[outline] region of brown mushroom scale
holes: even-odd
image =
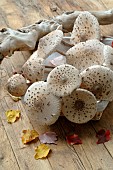
[[[76,100],[73,107],[74,108],[77,110],[82,110],[84,108],[85,104],[86,103],[81,100]]]

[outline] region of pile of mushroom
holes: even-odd
[[[18,96],[23,96],[24,102],[29,109],[31,114],[37,119],[37,122],[43,125],[50,125],[56,122],[60,115],[63,114],[69,121],[80,124],[85,123],[91,120],[99,120],[101,117],[104,110],[107,106],[109,102],[113,100],[113,50],[111,46],[106,45],[101,42],[101,32],[99,24],[97,18],[89,12],[85,11],[80,13],[75,21],[73,29],[69,36],[63,35],[62,27],[57,26],[57,29],[51,32],[39,39],[38,48],[31,56],[23,66],[20,74],[13,75],[8,81],[7,86],[8,91],[11,95]],[[28,79],[30,83],[29,88],[27,83]]]

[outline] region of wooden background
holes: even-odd
[[[17,52],[9,59],[5,59],[0,66],[0,170],[61,170],[113,170],[113,103],[110,103],[109,106],[104,113],[101,120],[97,122],[93,122],[93,121],[83,125],[76,125],[69,122],[64,118],[62,116],[52,127],[40,127],[37,123],[37,121],[32,119],[32,116],[28,116],[24,107],[21,101],[17,102],[13,102],[11,98],[7,94],[5,87],[7,80],[12,74],[15,69],[19,69],[27,59],[30,55],[30,52]],[[0,0],[0,28],[6,27],[10,27],[14,29],[29,25],[39,20],[44,18],[48,19],[59,14],[61,14],[65,11],[80,10],[105,10],[113,8],[113,0],[49,0]],[[55,131],[58,135],[58,140],[57,145],[49,145],[52,150],[47,159],[41,160],[34,160],[34,150],[37,145],[39,145],[39,142],[24,146],[21,141],[22,130],[27,129],[33,129],[33,128],[39,132],[40,134],[46,131]],[[97,131],[102,128],[109,129],[111,132],[111,140],[104,144],[97,145],[96,142],[97,140],[95,136]],[[11,124],[8,124],[4,113],[9,109],[21,109],[21,119],[15,123]],[[73,132],[78,133],[83,142],[83,145],[77,145],[71,146],[66,143],[65,138],[66,134]],[[113,24],[108,26],[102,26],[102,35],[113,35]]]

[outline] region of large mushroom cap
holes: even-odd
[[[23,66],[22,68],[22,72],[24,76],[25,77],[33,83],[34,82],[42,80],[44,75],[44,66],[42,64],[44,60],[45,59],[39,58],[31,58],[28,60],[27,61]]]
[[[42,81],[38,82],[36,82],[31,85],[28,89],[24,97],[24,101],[29,108],[30,110],[30,114],[35,114],[33,115],[38,122],[39,124],[44,125],[50,125],[56,122],[58,118],[60,115],[61,106],[61,102],[60,99],[55,96],[49,92],[48,93],[47,87],[47,83]]]
[[[71,43],[75,44],[74,45],[80,42],[82,42],[92,39],[100,39],[100,29],[99,24],[97,18],[90,13],[86,11],[82,12],[81,12],[79,16],[77,18],[74,24],[74,26],[71,37]]]
[[[54,52],[58,45],[60,44],[63,37],[63,32],[60,30],[55,30],[51,32],[39,40],[38,49],[38,56],[45,59],[47,56]]]
[[[113,48],[111,46],[105,45],[104,48],[104,57],[105,61],[103,65],[111,69],[112,71],[113,69]]]
[[[110,69],[106,67],[98,65],[93,65],[95,66],[92,66],[88,68],[82,72],[81,71],[82,81],[81,88],[82,88],[86,89],[90,91],[95,95],[98,100],[105,100],[112,101],[113,99],[113,71]]]
[[[81,76],[79,75],[79,71],[74,67],[70,65],[66,64],[64,64],[59,66],[58,66],[53,69],[49,74],[47,78],[48,89],[55,95],[58,96],[62,96],[70,94],[73,90],[79,87],[81,83]]]
[[[63,102],[62,111],[65,117],[72,122],[81,124],[84,123],[88,122],[90,120],[95,116],[97,109],[97,102],[95,96],[90,92],[84,89],[77,89],[73,91],[69,96],[63,97]]]
[[[104,44],[97,40],[87,40],[89,41],[79,43],[74,46],[67,51],[66,56],[66,60],[68,64],[72,65],[77,68],[77,69],[81,71],[80,72],[87,68],[88,67],[94,65],[102,65],[104,62],[104,56],[103,54]]]
[[[16,74],[14,75],[8,79],[7,85],[7,89],[9,93],[13,96],[19,97],[24,95],[28,87],[26,81],[26,79],[20,74]]]

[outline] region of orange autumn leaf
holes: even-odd
[[[50,151],[50,149],[47,145],[43,144],[40,144],[35,150],[36,153],[34,157],[36,158],[34,159],[37,159],[46,158],[48,155]]]
[[[13,123],[18,119],[20,118],[20,113],[22,113],[18,110],[9,110],[5,112],[7,119],[8,124],[9,123]]]
[[[36,139],[37,137],[38,139],[39,133],[38,135],[37,131],[33,130],[28,130],[30,129],[27,130],[23,130],[23,134],[22,139],[23,144],[26,144]]]

